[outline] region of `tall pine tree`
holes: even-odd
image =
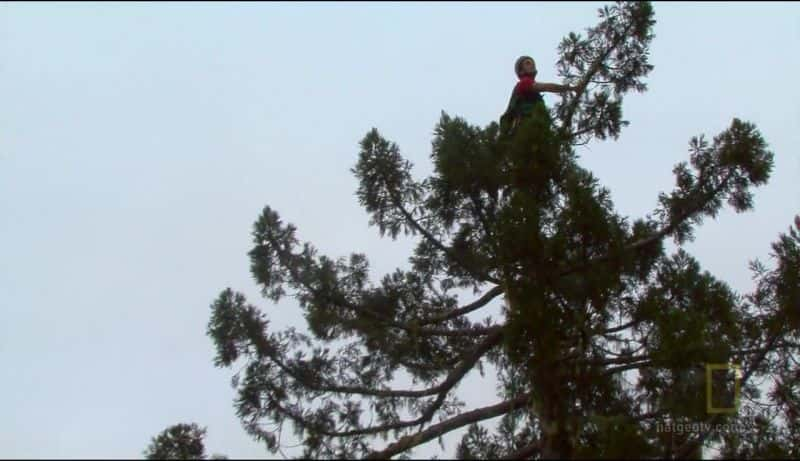
[[[615,212],[609,193],[591,173],[577,164],[574,147],[596,139],[617,138],[627,123],[622,117],[622,97],[631,91],[644,91],[655,16],[649,2],[622,2],[600,9],[598,23],[583,34],[570,33],[559,45],[558,71],[565,83],[579,88],[548,111],[542,106],[510,136],[501,135],[496,122],[482,128],[443,113],[435,129],[432,156],[435,174],[421,181],[411,178],[411,164],[402,158],[398,147],[373,129],[364,136],[354,173],[361,183],[356,194],[382,235],[394,238],[402,233],[419,238],[408,271],[398,270],[371,284],[366,255],[330,259],[297,238],[296,228],[267,206],[254,225],[250,267],[265,297],[274,302],[293,295],[304,312],[309,332],[270,330],[267,316],[238,293],[226,288],[213,303],[208,332],[216,345],[216,366],[244,365],[236,380],[238,414],[246,430],[275,453],[285,424],[302,441],[305,457],[388,457],[407,454],[418,446],[462,427],[467,430],[455,454],[460,458],[697,457],[701,446],[716,446],[724,456],[800,456],[800,367],[797,361],[800,324],[800,221],[773,245],[775,268],[754,261],[756,292],[742,297],[703,269],[681,246],[692,238],[694,228],[727,206],[740,213],[753,207],[752,189],[768,182],[774,158],[754,124],[736,119],[714,138],[692,137],[687,161],[674,166],[675,188],[658,196],[658,207],[645,217],[630,219]],[[707,412],[706,364],[741,364],[739,414]],[[455,395],[467,372],[485,366],[496,370],[501,387],[496,404],[468,409]],[[714,406],[725,407],[735,392],[735,379],[719,379],[713,378]],[[476,323],[469,318],[495,300],[503,300],[502,313]],[[394,388],[392,378],[402,371],[414,379],[414,388]],[[704,423],[700,430],[683,432],[663,430],[683,423]],[[716,424],[739,421],[747,428],[725,434]],[[476,299],[460,305],[456,290],[472,289]],[[756,384],[763,377],[774,378],[767,392]],[[679,249],[668,255],[663,243],[671,238]],[[501,416],[497,427],[479,423]]]

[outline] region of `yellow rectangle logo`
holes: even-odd
[[[741,372],[741,366],[736,364],[706,364],[706,389],[707,413],[712,414],[734,414],[738,411],[740,398]],[[714,407],[712,397],[713,383],[712,374],[713,371],[730,371],[733,370],[735,379],[734,384],[734,407]]]

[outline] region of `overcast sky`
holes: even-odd
[[[373,280],[406,263],[413,241],[380,239],[353,195],[358,185],[349,170],[357,160],[358,142],[372,126],[399,145],[420,179],[431,171],[430,140],[441,110],[482,126],[498,118],[516,81],[512,64],[521,53],[536,57],[540,81],[555,81],[556,48],[563,35],[595,24],[597,3],[306,3],[5,3],[0,4],[0,364],[0,457],[55,458],[139,457],[153,435],[175,422],[195,422],[208,427],[207,451],[240,458],[270,455],[243,433],[232,406],[231,371],[212,366],[213,347],[205,332],[211,302],[225,286],[244,293],[267,312],[275,328],[304,323],[291,299],[276,306],[258,297],[247,259],[252,224],[266,204],[298,228],[298,236],[333,258],[363,251],[370,257]],[[631,124],[618,139],[580,148],[581,163],[600,177],[621,212],[636,218],[655,209],[658,193],[673,188],[672,165],[688,158],[687,143],[693,135],[715,136],[737,117],[756,123],[776,156],[772,181],[755,193],[755,211],[739,215],[728,211],[704,225],[687,248],[709,271],[742,293],[752,288],[747,262],[756,257],[768,261],[770,245],[800,211],[800,89],[800,5],[793,3],[657,3],[649,92],[627,96],[623,112]],[[495,397],[475,383],[464,389],[468,402],[494,403]]]

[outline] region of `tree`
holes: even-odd
[[[690,139],[688,161],[674,166],[675,189],[659,195],[659,205],[650,215],[632,220],[615,213],[608,190],[578,164],[574,147],[592,140],[616,139],[628,122],[622,119],[622,97],[630,91],[645,91],[654,13],[649,2],[621,2],[599,10],[599,22],[584,35],[571,33],[560,43],[559,75],[577,90],[548,111],[542,106],[509,137],[500,135],[496,122],[482,128],[443,113],[435,129],[432,155],[434,175],[416,181],[397,147],[373,129],[364,136],[354,173],[360,182],[357,196],[381,234],[396,238],[401,232],[419,239],[408,271],[398,270],[371,284],[368,260],[362,253],[332,260],[298,239],[295,226],[285,222],[267,205],[254,225],[250,268],[265,297],[275,302],[292,295],[306,315],[308,334],[292,328],[271,333],[267,316],[240,294],[227,287],[212,304],[208,332],[216,346],[215,366],[244,365],[235,378],[237,412],[247,432],[276,453],[285,424],[303,441],[304,457],[387,457],[409,454],[413,448],[460,428],[468,429],[455,454],[461,458],[644,457],[697,457],[701,446],[716,446],[725,456],[798,456],[799,350],[800,302],[800,221],[773,245],[776,268],[753,262],[757,291],[742,297],[704,270],[681,246],[692,239],[693,229],[728,205],[739,213],[753,208],[752,188],[767,184],[774,156],[754,124],[734,118],[730,127],[710,140],[701,135]],[[706,412],[706,364],[741,364],[741,402],[758,420],[734,436],[719,431],[716,423],[737,421],[742,416]],[[467,372],[487,366],[496,369],[501,387],[497,404],[468,409],[454,395]],[[735,394],[734,380],[717,375],[712,381],[718,407]],[[761,410],[762,394],[754,379],[774,376],[767,398],[772,410]],[[471,317],[502,298],[502,314],[475,321]],[[416,388],[392,388],[393,377],[402,372],[413,378]],[[663,431],[665,425],[703,423],[697,432]],[[470,289],[478,299],[460,305],[457,291]],[[498,426],[491,431],[480,423],[501,416]],[[671,238],[679,248],[670,255],[663,246]],[[393,440],[383,447],[376,437]]]
[[[171,426],[152,439],[151,443],[144,454],[147,459],[206,459],[205,450],[203,440],[206,434],[206,428],[200,428],[195,422],[190,424],[178,424]]]

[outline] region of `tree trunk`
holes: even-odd
[[[541,427],[541,457],[544,459],[571,459],[573,456],[573,450],[569,428],[565,426],[566,416],[560,410],[552,411],[558,407],[564,408],[561,402],[546,402],[544,406],[544,413],[540,419]]]
[[[539,417],[541,427],[542,459],[568,459],[573,457],[572,436],[571,429],[567,423],[570,419],[570,413],[571,404],[563,371],[551,359],[542,361],[548,365],[540,366],[534,375],[532,385],[541,392],[541,399]]]
[[[571,398],[567,384],[567,377],[556,359],[562,355],[562,345],[553,325],[540,321],[541,317],[535,319],[525,316],[520,317],[530,322],[524,330],[527,337],[522,343],[530,344],[529,357],[526,364],[530,386],[535,398],[534,412],[540,422],[540,451],[542,459],[568,459],[573,457],[573,450],[571,429],[567,423],[570,419]],[[511,285],[507,283],[505,301],[509,314],[519,307],[517,298],[512,294]]]

